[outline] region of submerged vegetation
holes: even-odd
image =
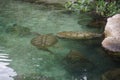
[[[103,16],[104,17],[108,17],[120,12],[119,6],[120,7],[118,4],[119,4],[119,1],[115,1],[115,0],[111,2],[109,2],[109,0],[108,1],[102,0],[77,0],[74,2],[70,1],[66,2],[65,7],[66,8],[69,10],[75,11],[86,12],[94,12],[98,14],[99,15]]]

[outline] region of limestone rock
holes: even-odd
[[[105,27],[105,32],[104,30],[106,37],[120,37],[120,14],[118,14],[114,15],[114,16],[107,19],[107,23]]]
[[[107,39],[106,37],[102,43],[106,49],[107,49],[113,52],[120,52],[120,37],[107,37]]]
[[[108,49],[108,53],[114,57],[115,57],[119,58],[120,61],[120,59],[120,14],[118,14],[114,15],[114,16],[107,19],[107,24],[106,24],[104,33],[105,35],[105,39],[102,41],[102,45],[107,51]]]
[[[102,76],[102,80],[120,80],[120,68],[118,69],[116,69],[105,72]]]

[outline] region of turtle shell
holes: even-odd
[[[35,46],[40,49],[46,49],[46,48],[51,46],[55,44],[57,42],[57,38],[56,37],[52,35],[47,34],[45,35],[40,35],[36,37],[31,40],[31,44]]]

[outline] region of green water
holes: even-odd
[[[101,74],[108,70],[113,68],[120,67],[107,56],[105,52],[101,47],[101,39],[85,40],[76,40],[78,41],[73,40],[59,39],[57,44],[49,48],[56,55],[51,55],[48,51],[39,50],[30,43],[31,39],[36,36],[34,35],[30,35],[20,36],[17,34],[12,34],[7,32],[6,29],[14,24],[16,24],[19,26],[21,26],[29,28],[32,32],[36,32],[42,34],[47,34],[52,33],[54,36],[57,32],[64,31],[79,31],[83,32],[86,31],[97,32],[101,33],[102,32],[100,28],[99,29],[95,28],[90,28],[82,24],[87,24],[87,22],[92,19],[88,16],[84,14],[79,14],[73,13],[69,14],[61,12],[60,10],[48,9],[45,6],[41,5],[31,4],[29,3],[10,0],[0,0],[0,47],[1,45],[0,50],[6,50],[0,52],[1,56],[3,56],[7,53],[8,58],[3,57],[2,59],[5,59],[4,58],[9,61],[7,61],[1,60],[0,62],[5,63],[10,63],[6,69],[12,69],[11,74],[13,77],[17,75],[20,77],[21,75],[29,77],[25,80],[33,80],[34,78],[31,79],[31,77],[35,77],[35,79],[36,80],[48,80],[37,76],[39,73],[40,75],[52,78],[54,80],[100,80]],[[84,72],[84,73],[79,72],[77,73],[72,73],[68,71],[63,63],[64,62],[64,58],[70,51],[71,50],[78,50],[97,66],[93,69],[94,70]],[[12,78],[8,76],[5,77],[1,76],[2,72],[0,72],[0,80],[14,80],[14,78],[10,79]],[[77,21],[81,21],[81,25],[77,23],[79,22]],[[9,70],[4,73],[8,74]],[[24,78],[22,79],[17,79],[19,80],[23,80]],[[84,78],[83,77],[88,77],[86,78],[88,79]],[[38,77],[38,79],[36,79],[36,77]],[[10,59],[11,61],[8,60]]]

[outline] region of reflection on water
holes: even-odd
[[[16,73],[12,68],[8,67],[10,63],[10,61],[11,61],[13,60],[9,59],[9,55],[5,53],[5,52],[0,46],[0,80],[15,80],[11,77],[13,77],[17,75]]]

